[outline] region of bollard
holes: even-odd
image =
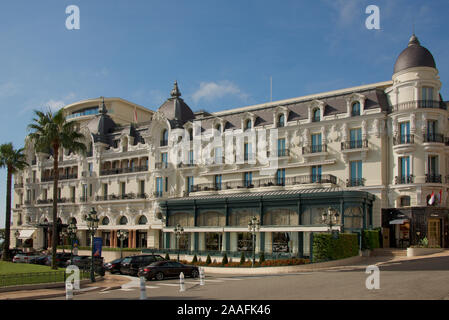
[[[180,274],[180,292],[184,292],[185,290],[184,279],[184,275],[182,271]]]
[[[146,287],[146,281],[145,277],[140,277],[140,300],[147,300]]]
[[[73,287],[72,283],[68,282],[66,284],[66,300],[73,300]]]
[[[204,270],[201,266],[199,269],[200,279],[200,285],[204,285],[205,284],[204,277]]]

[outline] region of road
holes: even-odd
[[[379,300],[416,299],[449,300],[449,256],[389,263],[380,266],[380,289],[367,290],[365,283],[369,274],[365,274],[367,263],[357,266],[336,268],[332,270],[308,272],[281,275],[259,276],[206,275],[205,285],[201,286],[198,279],[185,278],[186,292],[179,292],[179,279],[146,282],[148,298],[152,300],[192,299],[245,300],[314,300],[318,299],[347,300],[359,299],[366,300]],[[140,299],[139,278],[129,277],[130,281],[120,289],[100,292],[91,292],[74,296],[74,300]]]

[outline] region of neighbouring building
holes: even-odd
[[[101,218],[96,236],[102,237],[104,246],[120,246],[117,236],[118,230],[129,230],[129,236],[124,245],[133,248],[179,249],[185,252],[227,252],[233,254],[254,249],[247,223],[255,215],[261,223],[255,242],[256,253],[309,256],[312,233],[327,232],[328,226],[321,220],[322,213],[330,207],[340,214],[335,229],[345,232],[361,233],[363,229],[382,228],[385,247],[405,247],[427,237],[432,245],[448,247],[449,133],[447,104],[440,94],[441,84],[433,55],[413,36],[395,63],[392,80],[384,82],[211,113],[205,111],[193,112],[182,98],[176,82],[169,98],[155,112],[119,98],[101,98],[78,102],[64,107],[70,121],[76,121],[79,130],[84,134],[88,152],[84,157],[66,150],[60,155],[58,223],[61,229],[73,220],[77,222],[80,245],[89,245],[89,239],[85,218],[93,206]],[[19,229],[20,234],[17,240],[35,248],[44,248],[51,244],[52,156],[36,152],[27,139],[25,145],[30,167],[15,175],[12,238],[12,245],[16,245],[14,234]],[[177,239],[174,229],[179,223],[185,232]]]

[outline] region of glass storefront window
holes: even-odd
[[[205,238],[206,246],[206,250],[209,251],[220,251],[221,241],[221,234],[217,233],[206,233]]]
[[[289,247],[288,243],[290,239],[288,233],[282,232],[278,232],[280,233],[272,233],[272,251],[275,252],[289,252]]]
[[[251,251],[253,250],[252,241],[252,234],[248,232],[244,232],[246,233],[238,233],[237,248],[238,251]]]

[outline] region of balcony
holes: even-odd
[[[197,166],[197,164],[193,163],[180,163],[176,166],[179,168],[191,168]]]
[[[81,196],[80,198],[80,202],[84,203],[89,201],[89,197],[85,196]]]
[[[395,176],[395,184],[407,184],[414,183],[414,176],[412,175],[407,175],[405,176]]]
[[[24,184],[22,183],[15,183],[14,186],[15,189],[23,188]]]
[[[441,174],[426,174],[426,178],[425,182],[428,183],[442,183],[442,178]]]
[[[159,198],[163,197],[163,192],[161,191],[157,191],[153,193],[153,195],[155,198]]]
[[[351,187],[364,186],[365,179],[363,178],[351,178],[346,180],[346,187]]]
[[[223,182],[220,184],[210,183],[202,184],[198,184],[193,186],[191,192],[214,191],[234,189],[242,189],[257,188],[266,187],[308,184],[315,183],[326,183],[337,184],[337,179],[335,176],[326,174],[327,175],[306,175],[284,178],[283,177],[254,180],[248,183],[247,181],[243,180],[241,181]]]
[[[446,142],[445,138],[443,134],[437,134],[433,133],[435,134],[424,134],[423,137],[423,142],[426,143],[444,143]]]
[[[59,176],[59,181],[63,180],[76,179],[78,178],[78,174],[76,173],[74,174],[64,174]],[[54,180],[54,176],[49,176],[45,177],[45,176],[40,180],[43,182],[49,182]]]
[[[398,145],[407,144],[414,144],[414,135],[410,134],[405,134],[407,135],[401,135],[397,137],[393,137],[393,144],[394,146]]]
[[[32,203],[32,201],[30,200],[25,200],[24,203],[24,205],[31,205]]]
[[[38,199],[37,202],[37,204],[51,204],[53,203],[53,199]],[[70,202],[69,199],[63,198],[59,198],[58,200],[57,198],[57,203],[63,203]]]
[[[148,171],[148,166],[141,166],[137,167],[133,167],[117,168],[101,170],[100,173],[101,176],[112,175],[122,174],[139,172],[143,172]]]
[[[321,144],[323,145],[314,145],[302,147],[302,154],[305,155],[314,155],[312,154],[327,152],[327,145],[325,144]]]
[[[362,140],[353,140],[349,141],[341,142],[341,149],[342,151],[347,150],[357,149],[368,148],[368,140],[366,139]]]
[[[392,110],[393,112],[412,109],[425,108],[441,109],[446,110],[447,108],[444,102],[443,101],[425,100],[417,100],[413,101],[410,101],[397,104],[392,106]]]
[[[158,162],[156,163],[155,164],[155,169],[164,169],[168,168],[168,163],[166,162]]]
[[[274,152],[267,151],[267,157],[269,158],[271,157],[276,158],[285,157],[289,157],[290,155],[289,149],[281,149],[277,150],[272,151]]]

